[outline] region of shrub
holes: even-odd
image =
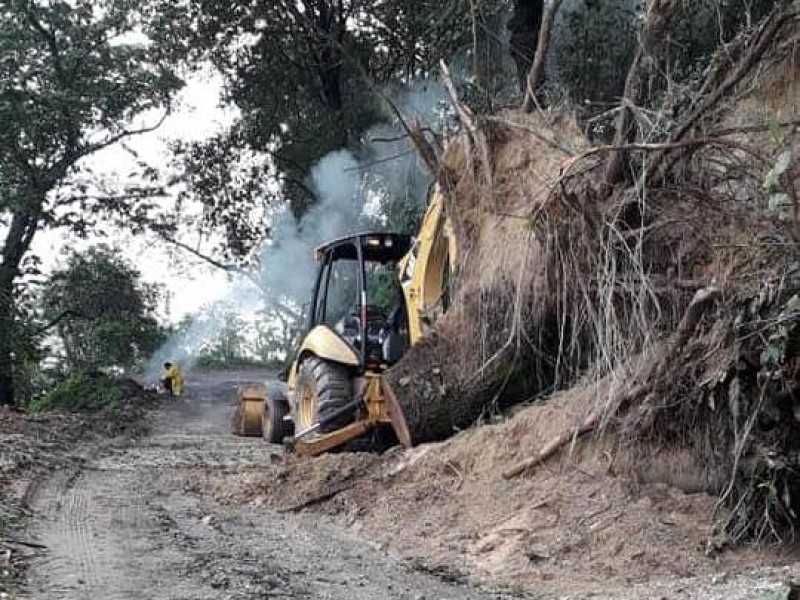
[[[30,411],[35,412],[41,412],[54,410],[75,411],[90,411],[116,407],[123,397],[115,380],[111,377],[99,371],[88,371],[76,370],[31,404]]]

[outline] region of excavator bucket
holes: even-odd
[[[244,436],[262,436],[262,430],[263,406],[267,396],[267,387],[265,383],[248,383],[237,386],[237,403],[232,422],[232,430],[235,435]]]

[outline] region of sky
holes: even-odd
[[[166,293],[159,310],[160,317],[176,323],[183,316],[197,311],[225,295],[229,285],[228,275],[181,250],[172,248],[150,236],[134,236],[122,231],[114,232],[107,240],[92,236],[85,240],[77,240],[66,232],[45,231],[37,234],[32,249],[42,260],[46,271],[65,263],[66,251],[83,249],[98,243],[107,243],[119,247],[124,255],[142,274],[143,281],[164,285]],[[209,70],[189,78],[177,98],[172,112],[156,131],[131,138],[124,145],[116,144],[86,159],[97,174],[110,179],[127,180],[127,175],[136,164],[132,151],[148,164],[163,165],[169,158],[168,143],[178,139],[195,141],[204,139],[228,127],[236,117],[235,110],[221,107],[222,78]],[[159,115],[148,115],[144,118],[149,122],[156,120]]]

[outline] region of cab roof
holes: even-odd
[[[412,236],[404,234],[380,232],[362,232],[334,239],[319,246],[315,249],[315,256],[317,260],[322,260],[327,254],[332,253],[332,260],[357,260],[356,244],[361,244],[364,260],[384,263],[395,262],[401,259],[410,249],[412,242]]]

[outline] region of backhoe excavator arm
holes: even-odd
[[[408,312],[410,342],[413,346],[436,319],[448,308],[449,298],[449,281],[457,256],[457,245],[452,225],[445,212],[444,198],[437,186],[432,192],[425,215],[413,246],[405,257],[398,264],[398,273]]]

